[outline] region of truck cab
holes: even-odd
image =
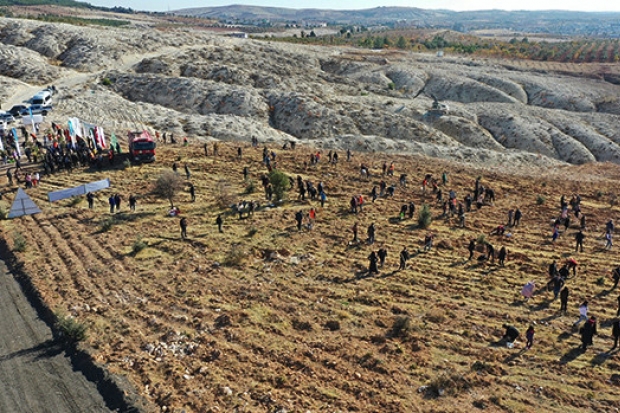
[[[146,162],[155,162],[155,153],[156,143],[147,130],[134,132],[130,131],[128,134],[129,152],[132,161],[137,163]]]

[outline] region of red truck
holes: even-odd
[[[155,162],[155,154],[156,142],[151,136],[148,131],[144,130],[140,132],[128,132],[129,152],[132,161],[137,162]]]

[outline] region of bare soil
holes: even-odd
[[[340,152],[340,164],[328,165],[326,153],[317,167],[306,165],[313,148],[299,145],[295,151],[275,149],[280,171],[325,184],[328,200],[324,209],[315,201],[298,201],[295,190],[288,193],[289,200],[278,207],[267,207],[259,179],[265,170],[261,163],[261,151],[241,142],[243,159],[236,159],[236,143],[220,143],[220,157],[204,156],[202,143],[190,138],[190,145],[159,145],[157,163],[125,168],[120,162],[102,171],[86,170],[43,177],[40,187],[27,191],[44,213],[5,222],[1,233],[11,247],[15,231],[25,236],[26,252],[15,252],[48,307],[63,310],[90,326],[87,340],[81,345],[112,374],[126,376],[142,396],[157,406],[153,411],[192,412],[358,411],[363,412],[470,412],[472,408],[511,412],[612,412],[620,405],[619,354],[611,351],[610,324],[615,315],[617,291],[611,291],[610,269],[618,263],[616,250],[604,251],[602,237],[606,220],[618,217],[618,207],[610,207],[609,197],[616,193],[620,167],[609,163],[522,170],[512,173],[415,156],[354,153],[352,163]],[[422,195],[419,184],[426,172],[438,177],[446,170],[450,182],[441,191],[455,190],[461,200],[477,178],[496,191],[496,204],[468,213],[466,228],[459,228],[455,219],[442,218],[433,194]],[[198,198],[194,203],[184,191],[174,199],[189,223],[187,240],[180,239],[179,218],[168,217],[169,202],[152,195],[153,182],[175,162],[189,167]],[[574,253],[576,222],[552,244],[550,220],[559,214],[559,196],[580,193],[588,227],[585,253]],[[568,316],[558,314],[559,304],[545,288],[547,266],[553,259],[562,262],[572,255],[580,262],[578,276],[567,283],[571,291]],[[82,200],[47,203],[46,192],[110,177],[112,189],[98,193],[94,211]],[[426,231],[414,220],[396,218],[400,207],[411,200],[432,205],[435,246],[430,252],[420,252]],[[599,334],[586,352],[578,352],[579,334],[572,326],[582,300],[590,299],[590,312],[599,318]],[[360,214],[349,213],[350,196],[367,193],[382,179],[396,185],[401,172],[408,174],[408,188],[398,188],[394,197],[368,201]],[[499,250],[502,245],[508,248],[506,266],[467,260],[467,244],[482,235]],[[514,350],[496,346],[504,323],[514,324],[523,334],[529,325],[536,326],[535,347],[526,352],[521,337]],[[507,211],[519,205],[524,214],[521,226],[508,229],[510,237],[489,236],[490,230],[506,221]],[[245,199],[259,201],[262,206],[251,217],[241,219],[220,205]],[[377,276],[367,276],[367,255],[383,246],[388,250],[387,263]],[[358,221],[362,240],[370,222],[377,225],[377,243],[351,243],[351,226]],[[318,208],[316,227],[296,231],[294,213]],[[406,245],[414,255],[406,271],[398,271],[398,252]],[[107,198],[116,191],[124,198],[120,213],[109,214]],[[539,289],[530,302],[522,302],[521,287],[532,279]],[[382,162],[395,162],[395,177],[381,177]],[[371,166],[371,180],[361,180],[358,173],[360,162]],[[138,196],[138,211],[129,212],[126,201],[131,193]],[[241,172],[248,165],[255,191],[249,191]],[[224,233],[218,233],[214,218],[224,213]],[[8,209],[11,194],[3,201]]]

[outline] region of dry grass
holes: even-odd
[[[2,234],[12,248],[15,229],[19,229],[29,248],[17,253],[49,305],[75,317],[75,322],[90,326],[85,345],[92,347],[94,356],[114,373],[126,374],[151,402],[174,412],[246,411],[251,412],[293,411],[470,412],[472,407],[511,412],[610,412],[620,403],[620,388],[608,381],[620,366],[618,354],[604,354],[611,346],[608,323],[614,315],[617,293],[595,282],[616,264],[617,254],[603,251],[600,235],[608,218],[618,214],[599,193],[616,193],[620,167],[613,165],[590,165],[560,169],[532,177],[505,175],[436,160],[411,157],[354,154],[355,162],[304,168],[310,148],[278,152],[278,166],[287,174],[325,183],[329,202],[321,209],[318,202],[291,200],[276,208],[260,208],[249,218],[225,215],[223,234],[217,231],[215,216],[228,211],[219,206],[220,182],[228,182],[232,198],[258,201],[266,206],[260,183],[254,193],[247,195],[234,145],[222,144],[220,157],[198,157],[200,148],[175,146],[158,147],[158,163],[142,166],[139,172],[120,169],[44,177],[40,187],[28,191],[44,213],[3,223]],[[459,228],[456,219],[444,220],[430,193],[424,196],[416,189],[397,190],[396,196],[367,203],[362,214],[347,214],[349,198],[356,193],[367,194],[380,178],[380,164],[394,160],[397,170],[421,181],[425,173],[449,171],[451,187],[461,200],[478,175],[496,191],[497,204],[468,214],[466,228]],[[520,302],[519,289],[530,279],[543,286],[548,263],[573,255],[573,227],[552,246],[549,220],[557,214],[561,187],[566,195],[579,191],[588,220],[587,253],[579,254],[580,276],[570,281],[569,316],[558,316],[559,304],[542,290],[528,303]],[[99,229],[108,216],[107,193],[98,194],[95,211],[82,204],[47,204],[46,191],[107,177],[125,200],[133,193],[140,196],[137,211],[130,214],[125,203],[106,232]],[[174,198],[189,223],[188,240],[181,241],[178,218],[167,217],[169,203],[150,194],[153,181],[180,156],[191,161],[197,201],[192,204],[186,191]],[[485,237],[498,250],[503,244],[509,250],[506,266],[466,261],[468,243],[506,220],[507,210],[518,205],[524,213],[521,227],[510,229],[511,237]],[[453,248],[416,253],[427,231],[419,229],[416,222],[396,219],[401,205],[411,200],[432,205],[434,242],[449,241]],[[602,327],[593,347],[583,354],[574,351],[580,341],[570,326],[576,317],[578,303],[587,298]],[[505,321],[514,324],[524,333],[528,325],[536,322],[536,342],[529,352],[493,346]],[[366,277],[367,255],[384,245],[388,250],[387,263],[378,276]],[[352,245],[350,227],[359,221],[361,239],[371,221],[377,225],[377,243]],[[312,230],[295,228],[294,212],[317,207],[317,222]],[[253,171],[262,171],[260,150],[244,147],[244,163]],[[360,161],[370,165],[376,181],[360,182],[357,172]],[[412,253],[407,270],[398,272],[398,253],[405,244]],[[147,247],[135,252],[135,241],[141,238]],[[416,391],[422,386],[431,386],[436,392]],[[536,196],[546,196],[547,202],[538,206]],[[250,177],[259,183],[259,172]]]

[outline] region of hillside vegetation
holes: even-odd
[[[327,164],[326,149],[318,166],[309,166],[310,145],[286,151],[269,144],[277,154],[278,169],[290,176],[324,183],[328,199],[323,209],[317,201],[300,201],[294,189],[282,205],[268,205],[261,188],[262,146],[220,143],[220,156],[204,156],[203,144],[190,136],[190,145],[160,145],[156,164],[125,166],[120,158],[113,168],[80,170],[43,177],[40,186],[27,191],[44,213],[4,222],[1,234],[8,242],[50,308],[72,315],[88,328],[84,346],[113,373],[126,375],[153,405],[152,411],[183,412],[347,412],[470,412],[476,410],[515,412],[613,412],[620,403],[619,353],[607,352],[611,346],[609,322],[615,317],[617,290],[611,291],[610,269],[618,264],[616,250],[604,251],[601,236],[608,218],[618,218],[618,206],[610,206],[620,178],[620,167],[609,163],[514,170],[514,174],[415,156],[354,153],[350,163],[341,150],[338,165]],[[458,226],[456,218],[444,219],[432,193],[421,194],[420,183],[427,172],[439,178],[445,170],[448,178],[443,194],[454,188],[460,201],[472,189],[476,178],[496,191],[496,203],[467,214],[465,229]],[[189,222],[187,241],[180,238],[179,219],[167,216],[170,203],[153,195],[154,182],[177,161],[182,179],[186,163],[196,188],[197,202],[191,202],[185,189],[173,199]],[[552,245],[550,220],[559,214],[559,196],[580,193],[588,225],[585,253],[574,253],[575,223]],[[571,291],[567,316],[558,315],[559,303],[544,288],[548,263],[572,256],[579,261],[579,274],[567,283]],[[98,194],[92,211],[81,198],[48,204],[46,192],[109,177],[113,187]],[[579,336],[571,326],[578,316],[577,306],[585,299],[590,299],[590,312],[599,318],[599,334],[586,352],[578,352]],[[508,247],[506,266],[466,260],[469,240],[483,237],[497,248]],[[535,347],[523,352],[523,337],[514,349],[493,345],[503,333],[502,323],[513,323],[523,335],[528,325],[536,325]],[[417,219],[397,219],[401,205],[410,201],[431,206],[433,220],[428,231],[418,228]],[[397,186],[400,173],[408,174],[409,185],[372,203],[367,193],[382,179]],[[509,228],[510,237],[489,236],[489,231],[506,221],[508,209],[518,206],[525,214],[519,227]],[[383,246],[388,250],[387,262],[378,275],[367,276],[367,255]],[[296,231],[294,213],[318,208],[315,228]],[[252,216],[239,219],[228,206],[245,199],[261,203]],[[359,193],[368,199],[361,214],[349,213],[349,199]],[[520,288],[531,279],[540,287],[532,300],[523,303]],[[109,214],[107,198],[117,192],[124,198],[120,213]],[[398,252],[406,245],[413,255],[406,270],[398,272]],[[364,243],[366,226],[376,223],[376,244]],[[423,239],[430,230],[436,235],[432,251],[422,252]],[[381,177],[382,162],[395,162],[395,177]],[[352,243],[351,227],[358,221],[362,243]],[[138,210],[130,212],[126,201],[132,193],[138,196]],[[358,172],[360,163],[370,166],[370,180],[361,179]],[[14,187],[4,186],[4,208],[8,209]],[[224,233],[217,232],[216,215],[224,214]],[[250,180],[243,182],[242,167],[249,167]],[[243,148],[242,160],[237,158],[237,145]]]

